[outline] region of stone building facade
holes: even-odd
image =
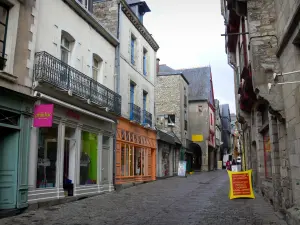
[[[242,128],[243,146],[245,150],[246,160],[246,167],[253,170],[253,179],[255,187],[273,205],[275,210],[285,213],[288,224],[300,224],[299,207],[300,203],[299,172],[300,164],[299,139],[300,107],[298,98],[300,77],[299,68],[299,32],[296,28],[299,22],[300,6],[300,1],[261,0],[239,1],[221,0],[221,5],[226,27],[226,49],[228,56],[228,63],[234,69],[236,89],[237,115]]]
[[[183,160],[186,159],[187,161],[187,166],[188,170],[191,169],[192,163],[192,153],[189,149],[189,125],[188,121],[189,117],[188,106],[188,87],[189,83],[185,77],[182,73],[172,72],[167,72],[167,65],[160,65],[159,70],[156,81],[155,90],[155,104],[157,121],[155,126],[166,131],[166,132],[173,133],[180,141],[182,145],[181,148],[181,154],[185,156],[180,158]]]

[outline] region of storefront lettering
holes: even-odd
[[[41,112],[36,114],[35,113],[35,118],[43,119],[47,119],[53,115],[50,113],[45,112]]]
[[[71,110],[68,110],[66,114],[67,116],[75,119],[78,120],[80,119],[80,115],[75,112]]]
[[[34,119],[33,126],[36,127],[52,127],[53,119],[54,104],[42,104],[40,105],[36,105],[34,109]]]

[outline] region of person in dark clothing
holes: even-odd
[[[68,179],[68,176],[65,174],[64,176],[63,189],[68,192],[68,196],[73,196],[73,191],[74,185],[72,184],[72,180]]]

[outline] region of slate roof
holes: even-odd
[[[159,66],[159,75],[166,75],[183,74],[183,75],[187,80],[189,84],[189,101],[206,100],[213,104],[214,101],[212,93],[213,93],[212,87],[210,82],[211,76],[211,69],[209,66],[205,67],[201,67],[184,69],[179,69],[175,70],[165,64],[163,64]]]
[[[166,76],[179,75],[185,80],[188,85],[190,84],[189,82],[182,72],[178,72],[175,70],[171,68],[164,64],[163,64],[159,66],[159,71],[158,76]]]
[[[199,68],[181,69],[177,70],[178,72],[182,72],[189,82],[190,83],[189,88],[189,101],[202,100],[210,100],[210,102],[213,102],[213,99],[210,99],[210,93],[212,92],[211,87],[210,81],[211,73],[211,68],[209,67],[197,67]]]

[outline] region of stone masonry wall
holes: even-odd
[[[119,0],[104,0],[100,1],[94,2],[93,7],[93,13],[101,24],[106,28],[116,37],[117,37],[118,22],[118,4]]]
[[[181,97],[180,89],[181,91],[180,84],[180,78],[182,78],[178,75],[175,75],[171,76],[158,76],[156,80],[155,100],[156,114],[156,115],[175,114],[175,126],[173,129],[174,132],[181,141],[183,136],[181,130],[181,107],[180,95]]]
[[[248,11],[249,40],[250,44],[250,56],[253,78],[253,86],[259,94],[262,97],[268,101],[273,109],[283,114],[283,104],[281,92],[281,87],[274,86],[269,93],[268,82],[272,83],[274,72],[280,72],[280,67],[279,62],[276,56],[277,40],[274,36],[276,33],[276,14],[274,0],[250,0],[247,5]]]
[[[288,213],[288,220],[289,224],[300,224],[300,153],[300,86],[297,84],[291,84],[277,85],[282,88],[284,103],[286,126],[279,125],[279,132],[281,140],[280,144],[281,152],[281,170],[282,200],[283,209],[286,209]],[[295,15],[299,13],[300,2],[297,0],[293,0],[285,1],[275,0],[277,19],[277,34],[280,43],[284,45],[282,52],[278,53],[281,67],[283,73],[300,70],[300,46],[293,43],[294,39],[299,36],[298,27],[293,30],[288,29],[292,23],[298,24],[299,21]],[[282,82],[287,82],[300,81],[300,73],[293,73],[295,74],[286,75],[282,77]],[[288,35],[288,39],[283,39],[287,35]]]

